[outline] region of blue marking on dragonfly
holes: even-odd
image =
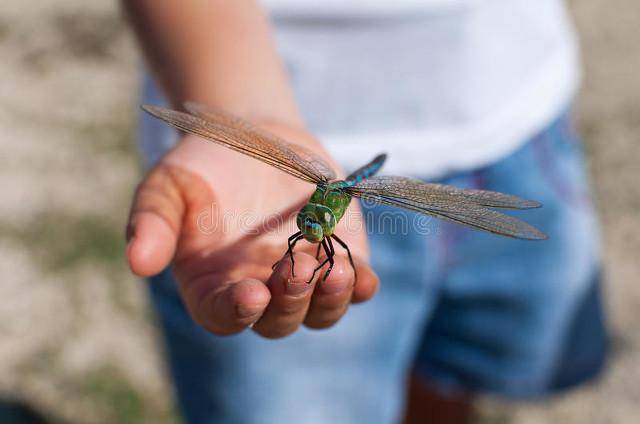
[[[384,163],[386,159],[387,155],[383,153],[375,157],[372,161],[351,173],[345,180],[346,184],[345,187],[353,186],[374,175],[380,170]]]

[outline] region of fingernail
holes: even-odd
[[[286,294],[293,296],[300,296],[311,290],[313,288],[313,284],[310,284],[303,281],[301,282],[294,282],[294,278],[292,278],[291,271],[291,267],[283,264],[284,265],[279,265],[278,273],[280,281],[282,281],[285,286],[285,290]],[[296,280],[301,281],[297,277]]]
[[[248,318],[258,314],[264,309],[265,305],[259,304],[236,304],[236,311],[237,315],[241,318]]]

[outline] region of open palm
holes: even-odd
[[[338,225],[337,233],[350,246],[356,263],[358,278],[356,283],[345,253],[338,253],[333,271],[325,281],[318,281],[319,272],[311,283],[307,284],[318,262],[315,258],[316,246],[302,241],[295,248],[295,278],[292,274],[290,259],[282,260],[273,271],[271,266],[281,258],[286,249],[286,238],[296,231],[295,214],[308,199],[314,187],[257,161],[188,135],[150,171],[139,186],[134,197],[127,234],[129,240],[127,255],[132,271],[140,276],[154,275],[171,263],[179,286],[179,291],[192,318],[206,329],[218,335],[235,334],[251,324],[256,332],[267,337],[282,337],[294,332],[302,323],[313,328],[322,328],[334,325],[347,310],[349,303],[363,301],[372,297],[377,288],[377,278],[368,266],[368,254],[364,225],[349,229],[343,224]],[[319,146],[307,133],[293,128],[271,125],[268,130],[286,139],[320,150]],[[350,222],[361,222],[355,201],[349,209]]]

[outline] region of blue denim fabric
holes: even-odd
[[[550,240],[533,242],[516,240],[479,232],[396,209],[365,205],[364,212],[370,231],[372,264],[382,280],[381,292],[370,302],[352,307],[342,321],[327,331],[302,330],[283,340],[266,340],[249,331],[235,336],[221,338],[207,333],[190,320],[179,298],[169,269],[151,280],[150,290],[165,336],[169,362],[183,414],[189,423],[388,423],[397,421],[401,413],[406,378],[411,369],[444,391],[492,392],[512,397],[534,397],[574,385],[598,373],[606,357],[606,335],[599,294],[598,224],[591,205],[580,145],[567,116],[563,116],[519,150],[491,167],[449,177],[441,181],[461,187],[498,190],[543,202],[543,209],[513,212],[547,233]]]

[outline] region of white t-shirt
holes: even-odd
[[[467,170],[491,164],[513,152],[569,106],[575,94],[580,79],[576,45],[572,28],[561,0],[325,0],[262,0],[273,21],[277,45],[287,66],[296,97],[309,128],[347,170],[356,168],[379,152],[386,151],[390,155],[383,172],[434,178],[453,171]],[[142,129],[143,153],[152,162],[174,140],[161,125],[144,118]],[[158,103],[159,97],[150,83],[145,88],[145,101]]]

